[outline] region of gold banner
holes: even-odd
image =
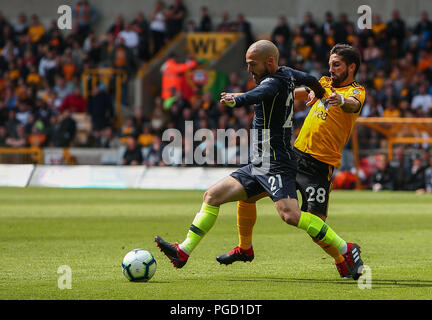
[[[189,33],[187,36],[187,48],[189,52],[193,54],[196,59],[209,59],[209,60],[218,58],[229,45],[237,40],[238,37],[236,33]]]

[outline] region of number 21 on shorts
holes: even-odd
[[[279,188],[282,188],[282,179],[280,174],[276,174],[275,176],[270,176],[268,180],[268,182],[270,185],[270,189],[272,192],[276,190],[278,187],[276,187],[275,183],[277,177],[278,182]]]

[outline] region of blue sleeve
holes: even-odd
[[[264,100],[275,96],[279,90],[281,84],[280,80],[270,77],[265,79],[255,88],[247,92],[242,95],[235,98],[236,106],[257,104],[262,102]]]

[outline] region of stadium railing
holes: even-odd
[[[367,127],[378,132],[383,136],[387,143],[387,161],[392,161],[393,157],[393,150],[395,145],[431,144],[432,144],[432,118],[396,118],[374,117],[359,117],[355,124],[352,135],[352,148],[355,166],[358,173],[360,160],[359,143],[359,136],[358,132],[360,127]],[[356,189],[361,189],[361,184],[359,176],[357,175]]]
[[[38,147],[31,147],[29,148],[0,148],[0,163],[3,164],[9,163],[10,164],[24,164],[28,163],[33,164],[43,164],[43,149]]]

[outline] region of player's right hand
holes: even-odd
[[[318,99],[315,96],[315,95],[314,91],[310,91],[308,95],[308,101],[306,102],[306,106],[310,106],[314,104]]]

